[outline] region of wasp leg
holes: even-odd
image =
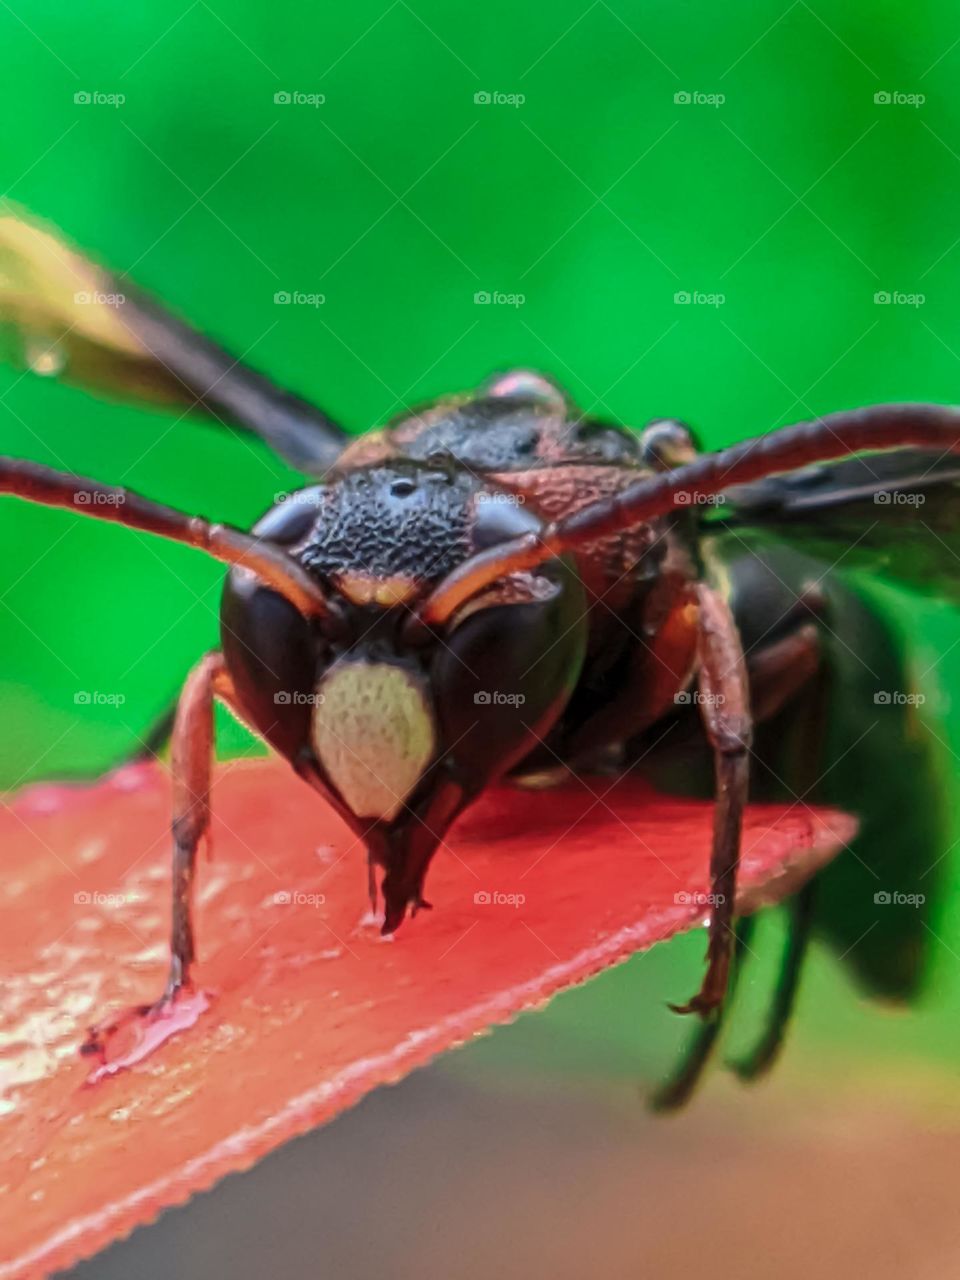
[[[190,674],[177,708],[172,741],[172,766],[174,805],[172,831],[174,843],[171,960],[166,997],[189,983],[195,948],[192,924],[192,890],[197,850],[202,840],[209,840],[210,808],[209,798],[213,756],[213,698],[218,695],[228,702],[232,700],[232,684],[221,653],[215,652],[207,655]]]
[[[196,953],[192,919],[192,894],[197,850],[202,840],[209,840],[210,809],[209,798],[213,753],[213,702],[215,695],[230,704],[233,699],[232,684],[220,652],[208,653],[188,676],[177,707],[172,746],[173,812],[172,826],[173,844],[171,938],[170,964],[164,994],[153,1004],[129,1009],[108,1023],[92,1027],[81,1053],[102,1053],[109,1037],[132,1020],[160,1016],[191,986],[191,969]]]
[[[727,998],[714,1017],[701,1023],[694,1031],[683,1048],[676,1066],[667,1079],[651,1096],[647,1102],[650,1109],[657,1112],[678,1111],[688,1103],[698,1087],[715,1050],[740,974],[756,919],[752,916],[739,919],[736,923],[733,961],[728,985]]]
[[[820,610],[819,598],[804,596],[782,622],[800,624],[781,638],[756,647],[746,658],[754,722],[758,724],[776,715],[816,678],[821,662],[819,634],[814,623],[801,621]],[[813,880],[790,903],[790,931],[781,979],[756,1048],[746,1057],[732,1066],[743,1079],[753,1079],[771,1066],[782,1043],[796,993],[812,915]],[[658,1113],[678,1110],[688,1103],[699,1085],[718,1042],[729,1004],[739,978],[755,922],[753,916],[740,919],[735,928],[734,959],[728,989],[728,998],[716,1015],[696,1028],[682,1050],[677,1066],[663,1085],[650,1097],[649,1106]]]
[[[815,624],[807,623],[783,638],[759,649],[748,657],[747,663],[751,692],[751,703],[754,721],[758,725],[774,716],[795,698],[817,675],[821,664],[819,634]]]
[[[787,903],[788,929],[780,971],[763,1030],[753,1048],[747,1053],[729,1064],[742,1081],[753,1081],[770,1070],[782,1049],[786,1032],[795,1004],[804,962],[810,942],[815,911],[817,880],[815,876]],[[748,664],[755,721],[759,723],[775,715],[804,690],[823,689],[816,676],[822,672],[819,633],[814,623],[806,623],[777,641],[756,650],[748,659]],[[799,766],[811,775],[815,772],[817,758],[815,744],[820,729],[819,698],[813,696],[807,709]]]
[[[743,1082],[752,1081],[767,1073],[775,1063],[782,1049],[787,1028],[795,1003],[804,962],[809,945],[815,911],[816,889],[817,881],[814,876],[789,902],[789,928],[779,977],[764,1029],[756,1044],[748,1053],[727,1064]]]
[[[123,763],[140,763],[158,759],[170,744],[176,716],[177,704],[175,703],[156,719],[135,747],[125,759]]]
[[[731,611],[723,596],[702,582],[697,587],[699,610],[698,654],[701,714],[715,758],[716,798],[710,871],[712,902],[706,972],[700,991],[684,1006],[672,1006],[676,1012],[709,1015],[721,1006],[727,987],[732,950],[737,871],[739,861],[743,810],[748,795],[752,728],[746,667],[740,637]]]

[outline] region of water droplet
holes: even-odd
[[[46,342],[32,341],[27,344],[25,355],[27,365],[36,374],[47,377],[55,377],[62,373],[66,365],[66,359],[61,349]]]
[[[78,850],[78,860],[84,864],[89,864],[99,859],[106,850],[107,844],[106,840],[101,837],[97,837],[82,844]]]

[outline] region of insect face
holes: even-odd
[[[586,638],[586,613],[580,580],[566,561],[551,561],[534,574],[516,575],[468,602],[441,630],[411,629],[412,608],[444,576],[474,552],[541,528],[532,510],[463,470],[405,462],[346,473],[326,484],[301,491],[270,510],[254,533],[286,547],[329,595],[330,615],[310,622],[284,599],[239,569],[228,577],[222,609],[222,645],[241,713],[308,780],[327,795],[367,843],[371,859],[383,867],[388,927],[396,927],[409,903],[417,904],[427,863],[456,814],[486,786],[529,754],[563,709],[580,673]]]

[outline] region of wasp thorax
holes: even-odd
[[[356,817],[386,822],[396,818],[434,756],[436,739],[434,718],[424,686],[412,671],[400,665],[359,660],[343,660],[332,666],[317,686],[317,698],[310,728],[315,755],[327,778]]]

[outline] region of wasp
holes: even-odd
[[[424,907],[429,864],[454,820],[490,785],[505,776],[628,765],[631,750],[684,708],[695,713],[712,755],[716,799],[710,869],[713,909],[702,985],[677,1011],[711,1017],[723,1003],[730,978],[742,812],[750,794],[753,729],[804,698],[824,665],[818,618],[825,604],[815,587],[777,585],[756,556],[735,582],[706,554],[711,521],[808,519],[883,491],[911,491],[957,479],[960,410],[935,404],[889,404],[860,408],[781,428],[716,452],[700,453],[693,431],[678,421],[659,418],[638,432],[582,414],[552,379],[525,368],[493,376],[476,391],[442,398],[381,429],[352,437],[323,410],[270,382],[121,278],[92,263],[29,220],[0,219],[0,246],[8,280],[0,305],[35,367],[96,389],[189,406],[215,420],[254,433],[305,475],[305,486],[271,507],[249,532],[173,509],[131,492],[15,458],[0,458],[0,491],[187,543],[226,564],[218,649],[202,657],[185,682],[172,726],[172,915],[169,976],[157,1003],[128,1015],[155,1018],[189,989],[197,951],[191,904],[197,852],[209,829],[214,699],[222,702],[338,811],[366,845],[371,897],[382,896],[384,934]],[[122,1017],[92,1032],[86,1049],[99,1052]]]

